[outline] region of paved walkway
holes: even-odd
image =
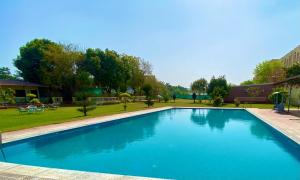
[[[299,115],[300,115],[296,110],[292,110],[291,113],[278,113],[273,110],[269,109],[264,109],[248,108],[247,110],[261,119],[265,122],[281,132],[299,144],[300,144],[300,119]]]
[[[62,169],[48,168],[33,166],[20,165],[11,163],[0,163],[0,179],[11,180],[67,180],[155,180],[155,178],[129,176],[110,174],[100,173],[96,173],[80,171],[66,170]]]

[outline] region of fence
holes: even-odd
[[[211,97],[207,95],[201,95],[199,96],[198,94],[196,99],[199,100],[211,100]],[[177,98],[182,99],[193,99],[192,95],[177,95],[176,94]]]

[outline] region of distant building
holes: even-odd
[[[295,49],[291,51],[281,58],[281,59],[283,62],[285,67],[288,68],[294,65],[294,64],[299,63],[300,65],[300,44],[299,46],[295,48]]]
[[[25,103],[26,101],[26,94],[30,94],[28,93],[34,94],[38,97],[36,98],[41,98],[45,96],[42,92],[47,86],[42,85],[40,84],[34,83],[18,80],[0,80],[0,88],[4,89],[9,88],[15,90],[16,102],[19,103]]]

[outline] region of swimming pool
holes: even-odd
[[[31,138],[4,144],[1,161],[30,165],[95,172],[176,179],[300,179],[300,146],[295,143],[245,110],[213,109],[171,109],[162,111],[75,129]]]

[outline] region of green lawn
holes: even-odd
[[[45,112],[35,113],[34,114],[20,113],[15,109],[4,109],[0,110],[0,131],[4,132],[5,131],[10,131],[22,129],[44,125],[60,123],[64,122],[93,117],[100,116],[115,114],[120,113],[124,113],[123,106],[122,104],[116,104],[112,105],[99,106],[94,110],[88,113],[88,116],[84,117],[81,112],[76,111],[77,107],[61,107],[56,110],[46,110]],[[212,106],[209,104],[204,104],[196,103],[194,104],[192,100],[185,100],[179,99],[181,100],[176,100],[176,103],[172,102],[166,103],[155,103],[153,107],[176,106],[190,106],[205,107]],[[129,103],[126,112],[147,109],[146,105],[143,103]],[[244,106],[242,105],[239,107],[245,107],[268,108],[272,108],[273,104],[248,104]],[[234,104],[226,104],[222,107],[235,107]]]

